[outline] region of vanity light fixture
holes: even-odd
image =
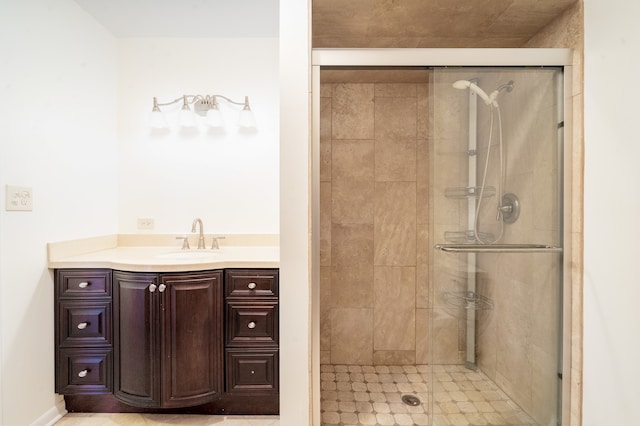
[[[245,96],[244,102],[236,102],[225,96],[221,95],[184,95],[171,101],[163,103],[158,102],[157,97],[153,97],[153,106],[151,114],[150,124],[152,128],[165,129],[170,127],[160,107],[167,106],[182,102],[182,107],[178,114],[178,123],[182,128],[194,127],[197,125],[196,114],[205,117],[205,121],[211,128],[220,128],[224,127],[224,120],[219,108],[218,98],[232,104],[243,106],[238,118],[238,127],[247,129],[256,127],[255,119],[251,110],[247,96]],[[193,105],[193,110],[189,107]]]

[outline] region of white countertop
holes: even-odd
[[[85,244],[88,252],[79,249],[66,253],[57,253],[50,243],[48,268],[52,269],[73,268],[104,268],[136,272],[180,272],[230,268],[279,268],[279,246],[271,245],[221,245],[218,250],[206,249],[199,249],[182,250],[179,246],[153,245],[143,245],[137,246],[117,245],[118,238],[115,243],[100,244],[96,245]]]

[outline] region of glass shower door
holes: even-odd
[[[562,267],[561,219],[562,215],[562,70],[555,68],[444,68],[434,70],[430,89],[431,136],[430,240],[433,251],[430,275],[432,308],[430,318],[433,373],[433,425],[459,424],[554,425],[560,424]]]

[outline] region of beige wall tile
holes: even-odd
[[[428,83],[417,85],[417,137],[421,139],[428,139],[429,135],[429,130],[428,125],[430,121],[429,117],[430,111],[429,112]]]
[[[416,97],[417,93],[417,85],[408,83],[377,83],[375,86],[375,97],[400,97],[398,98]]]
[[[549,424],[557,424],[557,409],[553,409],[558,405],[557,372],[557,354],[548,354],[533,346],[531,354],[532,364],[532,395],[531,410],[529,413],[537,423],[542,425]]]
[[[376,265],[385,266],[415,266],[416,262],[416,187],[414,182],[377,182],[375,188],[375,217],[374,221],[375,233],[375,253],[374,261]]]
[[[372,225],[350,224],[334,224],[332,228],[332,258],[331,291],[334,306],[345,307],[373,307],[373,229]]]
[[[399,350],[388,351],[382,350],[374,350],[373,357],[373,361],[374,365],[416,365],[416,352],[413,350],[409,350],[405,351]]]
[[[417,102],[415,97],[408,98],[384,98],[384,101],[376,102],[375,111],[375,135],[376,139],[412,138],[416,140],[417,132],[417,122],[416,118]]]
[[[335,84],[332,93],[332,139],[373,139],[374,135],[374,84]]]
[[[373,309],[363,309],[345,308],[343,309],[336,309],[332,311],[331,325],[332,329],[331,338],[331,362],[335,364],[360,364],[369,365],[373,363]]]
[[[374,180],[374,140],[335,140],[332,145],[332,171],[331,178],[333,182],[354,180],[370,182]]]
[[[439,308],[435,308],[432,312],[432,321],[431,334],[433,361],[434,364],[457,364],[461,362],[461,357],[458,350],[459,349],[458,334],[459,321],[457,317],[451,314],[447,309]]]
[[[320,181],[331,181],[331,147],[332,143],[331,120],[331,98],[321,98],[320,101]]]
[[[331,138],[327,140],[321,140],[320,145],[320,182],[331,182],[331,169],[332,171],[331,163],[331,159],[332,143]]]
[[[374,350],[415,350],[415,286],[416,272],[415,267],[385,267],[375,266],[374,271]]]
[[[419,224],[417,227],[417,248],[416,261],[417,265],[416,272],[416,283],[415,306],[418,308],[429,308],[429,289],[430,289],[428,273],[429,261],[429,253],[431,249],[429,242],[429,232],[426,224]]]
[[[431,348],[432,346],[430,336],[430,309],[416,309],[416,364],[432,364],[431,355]]]
[[[418,139],[416,146],[416,180],[417,202],[416,210],[417,222],[419,224],[429,224],[430,213],[429,210],[429,190],[430,182],[429,175],[430,171],[429,164],[429,150],[428,141],[425,139]]]
[[[332,192],[331,188],[332,184],[329,182],[321,182],[320,187],[320,266],[331,265],[331,238],[332,216]]]
[[[333,90],[334,84],[328,83],[322,83],[320,87],[320,97],[323,98],[328,97],[326,98],[331,98],[333,94]]]
[[[332,220],[334,224],[372,224],[374,221],[374,199],[375,187],[374,182],[367,181],[345,180],[332,182]]]
[[[375,142],[375,181],[416,181],[416,138],[377,138]]]

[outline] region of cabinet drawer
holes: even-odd
[[[106,297],[111,297],[111,270],[56,270],[56,284],[59,297],[66,298]]]
[[[87,301],[65,300],[58,303],[59,335],[59,346],[64,347],[93,346],[107,346],[112,344],[111,309],[111,302],[107,300]]]
[[[234,301],[227,303],[227,310],[226,314],[227,322],[227,326],[226,341],[227,345],[243,345],[270,344],[277,345],[278,341],[278,306],[277,302]]]
[[[112,392],[112,353],[111,349],[64,349],[59,351],[58,367],[56,377],[56,392],[60,394],[103,394]]]
[[[268,269],[264,270],[252,269],[242,270],[238,269],[226,270],[225,285],[225,293],[226,297],[278,297],[278,270],[274,269]]]
[[[238,350],[231,349],[227,351],[227,369],[226,373],[227,377],[226,381],[227,385],[226,391],[230,393],[245,392],[254,392],[259,391],[262,393],[267,392],[278,393],[278,350],[266,351]]]

